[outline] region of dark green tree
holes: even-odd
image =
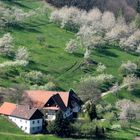
[[[56,118],[53,124],[53,127],[51,129],[53,130],[54,134],[60,137],[66,137],[70,136],[71,132],[70,124],[70,120],[66,119],[63,118],[63,113],[60,111],[58,111],[56,115]]]
[[[103,127],[101,128],[97,126],[96,126],[95,130],[95,134],[96,138],[101,138],[105,137],[105,131]]]
[[[88,114],[91,121],[94,119],[97,119],[97,115],[96,106],[95,104],[90,104],[88,111]]]
[[[136,9],[139,14],[140,12],[140,1],[138,0],[137,5],[137,9]]]

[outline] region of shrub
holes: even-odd
[[[15,56],[15,60],[21,60],[28,61],[29,54],[26,48],[24,47],[20,47],[17,51]]]
[[[104,64],[100,63],[99,63],[96,69],[97,72],[102,73],[106,70],[106,66]]]
[[[37,35],[37,39],[40,45],[43,45],[45,41],[45,37],[42,35],[38,36]]]
[[[72,53],[76,52],[77,48],[78,48],[77,43],[73,38],[72,40],[71,40],[66,44],[66,48],[65,49],[68,53]]]
[[[56,118],[52,124],[52,125],[53,126],[49,127],[49,131],[60,137],[66,137],[70,136],[71,133],[70,122],[69,120],[63,118],[63,113],[60,111],[58,111],[56,115]]]
[[[13,39],[10,33],[8,33],[4,34],[5,35],[1,38],[0,39],[0,54],[6,55],[10,55],[11,52],[13,47],[12,45],[13,43]]]
[[[32,84],[38,84],[42,83],[42,82],[44,79],[44,74],[42,72],[38,71],[34,71],[36,70],[29,72],[30,73],[26,73],[25,72],[24,77],[27,83],[28,82]]]
[[[137,69],[137,65],[134,63],[130,61],[127,61],[127,63],[123,63],[120,67],[120,71],[123,75],[134,74],[135,73]]]
[[[7,61],[3,63],[0,64],[0,68],[11,67],[25,66],[29,63],[28,62],[23,60],[18,60],[14,61]]]

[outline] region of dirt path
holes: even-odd
[[[103,97],[111,93],[112,93],[113,90],[110,90],[101,94],[101,97]],[[120,86],[119,85],[119,89],[125,88],[126,87],[130,85],[128,84],[124,84]]]

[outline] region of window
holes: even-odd
[[[19,121],[22,122],[22,120]]]
[[[27,123],[27,120],[24,122]]]
[[[41,127],[37,127],[38,131],[40,128]]]
[[[34,131],[34,127],[32,127],[33,132]]]
[[[36,121],[32,121],[32,124],[36,123],[34,122]]]
[[[35,131],[35,127],[32,127],[32,130]]]
[[[25,130],[27,130],[27,127],[25,127]]]
[[[37,122],[40,123],[39,119]]]

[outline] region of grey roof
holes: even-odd
[[[18,104],[12,113],[11,116],[12,116],[25,119],[29,120],[32,119],[37,119],[42,118],[43,114],[36,108],[29,108],[29,106],[19,105]]]

